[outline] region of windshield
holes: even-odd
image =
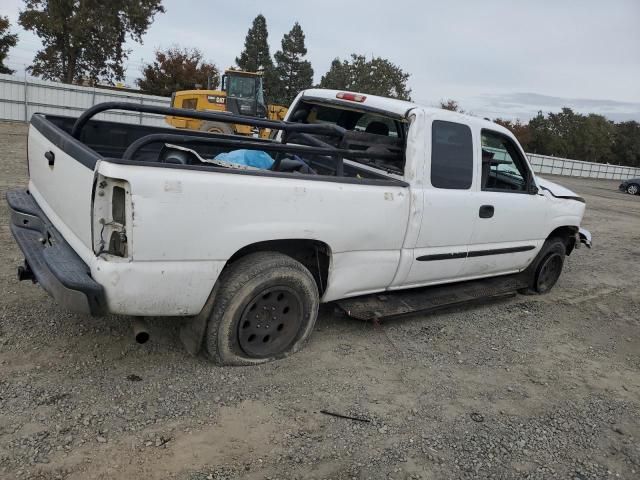
[[[229,76],[228,79],[227,96],[245,99],[255,99],[255,94],[256,80],[254,77],[234,76]]]

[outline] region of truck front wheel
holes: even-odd
[[[275,252],[257,252],[241,258],[225,269],[218,280],[219,285],[211,314],[208,321],[205,343],[207,354],[216,363],[222,365],[252,365],[284,357],[299,350],[309,338],[317,318],[319,298],[316,282],[307,268],[289,256]]]
[[[520,292],[527,294],[544,294],[550,291],[556,283],[559,278],[563,268],[564,261],[566,254],[566,246],[561,238],[553,237],[546,240],[540,251],[528,269],[529,281],[529,287]]]

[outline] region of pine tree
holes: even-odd
[[[307,52],[305,45],[305,36],[300,24],[296,22],[290,32],[284,35],[281,43],[282,49],[275,53],[276,66],[275,68],[278,80],[277,85],[273,94],[273,100],[278,103],[289,105],[295,97],[300,91],[311,87],[313,82],[313,69],[311,63],[303,58]]]
[[[263,71],[264,85],[265,94],[268,98],[275,80],[275,76],[273,63],[268,42],[268,33],[266,19],[261,13],[253,20],[252,26],[249,29],[245,39],[244,48],[239,57],[235,59],[237,66],[244,71],[253,72]]]
[[[4,17],[0,16],[0,73],[7,74],[11,74],[15,71],[10,69],[3,64],[8,54],[8,50],[16,45],[18,36],[9,32],[10,23],[8,17]]]

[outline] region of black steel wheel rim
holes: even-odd
[[[259,358],[271,357],[285,351],[290,347],[297,337],[302,324],[303,304],[300,295],[293,289],[282,286],[275,286],[264,290],[250,300],[242,313],[238,326],[238,342],[241,349],[250,357]]]
[[[563,261],[561,254],[555,253],[548,256],[540,267],[538,278],[538,291],[545,292],[554,286],[558,279],[561,273]]]

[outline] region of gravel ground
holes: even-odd
[[[617,181],[554,178],[587,198],[586,227],[594,233],[595,249],[574,252],[557,286],[548,296],[520,296],[498,302],[374,325],[347,319],[326,305],[309,344],[302,352],[282,361],[256,367],[219,368],[185,353],[177,336],[177,320],[158,319],[151,322],[152,341],[142,346],[134,343],[127,318],[113,316],[96,319],[63,312],[39,287],[16,281],[15,268],[22,258],[10,235],[8,211],[3,199],[0,208],[0,479],[101,479],[122,478],[200,480],[210,479],[359,478],[478,478],[561,479],[640,478],[640,289],[638,281],[640,262],[640,199],[617,192]],[[0,123],[0,191],[26,183],[26,127],[20,124]],[[358,421],[322,414],[322,410],[362,418]]]

